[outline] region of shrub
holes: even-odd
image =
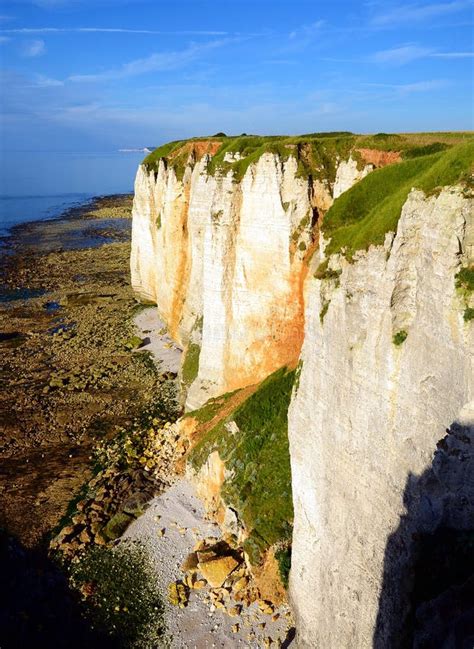
[[[393,344],[396,346],[400,346],[406,339],[408,335],[408,333],[404,330],[399,330],[393,337]]]
[[[472,292],[474,289],[474,265],[462,268],[455,276],[456,282],[455,281],[456,288],[461,289],[467,292]]]
[[[287,590],[289,582],[289,577],[291,566],[291,546],[279,549],[275,554],[275,557],[278,563],[280,576],[281,580],[283,584]]]
[[[467,307],[464,312],[463,317],[466,322],[468,322],[474,319],[474,308]]]

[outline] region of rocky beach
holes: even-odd
[[[35,569],[57,572],[47,558],[48,545],[54,531],[61,528],[71,511],[70,503],[97,470],[94,449],[116,435],[147,409],[153,410],[162,393],[161,386],[174,375],[163,376],[146,351],[140,351],[142,340],[137,334],[134,318],[142,307],[137,304],[129,285],[128,271],[131,195],[100,198],[72,210],[59,219],[17,226],[2,242],[0,303],[1,393],[0,523],[2,530],[2,564],[10,564],[20,556],[35,555]],[[22,595],[2,610],[2,640],[5,646],[18,646],[18,638],[11,635],[29,604]],[[33,609],[25,614],[33,626],[26,625],[24,639],[40,641],[43,636],[34,627],[36,617]],[[31,594],[31,606],[41,608],[39,599],[56,596],[53,588],[49,594],[34,579],[37,592]],[[47,624],[41,623],[46,639],[50,630]],[[20,577],[12,574],[13,582]]]
[[[192,481],[184,473],[183,458],[190,445],[185,426],[176,421],[180,413],[177,376],[182,352],[151,305],[138,303],[130,286],[129,276],[131,196],[101,197],[64,214],[63,218],[18,226],[2,242],[0,322],[2,357],[0,494],[1,564],[7,586],[1,597],[1,646],[81,647],[85,646],[176,647],[287,646],[293,636],[291,611],[280,597],[274,606],[256,589],[235,536],[224,534],[206,514]]]

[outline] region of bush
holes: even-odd
[[[397,346],[400,346],[406,339],[408,335],[408,333],[404,330],[399,330],[393,337],[393,344]]]
[[[291,566],[291,546],[287,546],[289,547],[279,549],[275,554],[275,557],[278,563],[280,576],[281,580],[283,584],[287,590],[289,582],[289,577]]]
[[[466,322],[468,322],[474,319],[474,308],[468,308],[470,307],[466,308],[464,312],[463,317]]]
[[[455,276],[456,282],[456,288],[461,289],[467,292],[472,292],[474,289],[474,265],[462,268]]]

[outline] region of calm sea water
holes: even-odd
[[[119,152],[105,153],[85,153],[11,152],[0,157],[0,235],[4,235],[12,225],[32,221],[54,218],[60,216],[66,209],[82,203],[93,196],[132,192],[136,169],[145,156],[143,152],[123,153]]]

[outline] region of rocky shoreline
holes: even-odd
[[[148,355],[131,353],[130,342],[135,334],[133,319],[138,307],[128,282],[129,231],[130,220],[114,218],[120,205],[124,215],[130,215],[131,197],[118,198],[110,219],[103,198],[67,214],[65,219],[16,227],[7,245],[8,254],[2,255],[1,273],[4,298],[0,304],[0,345],[2,354],[1,375],[4,386],[0,398],[1,429],[0,524],[31,548],[57,525],[69,501],[90,474],[91,450],[99,440],[112,436],[153,400],[161,379]],[[91,246],[89,233],[92,226],[96,229],[96,241]],[[35,297],[23,299],[25,292]]]
[[[0,441],[0,525],[7,542],[0,556],[1,563],[11,562],[12,538],[21,545],[14,552],[40,552],[40,572],[53,582],[64,579],[74,588],[61,596],[78,615],[79,639],[94,629],[87,646],[170,647],[289,646],[292,624],[289,608],[261,600],[236,539],[225,537],[208,519],[191,483],[182,474],[183,460],[190,443],[177,421],[179,414],[177,375],[180,352],[153,310],[137,303],[128,278],[130,197],[106,197],[70,211],[60,220],[18,226],[6,242],[0,272],[3,299],[0,303],[0,347],[3,355],[1,375],[6,387],[0,398],[2,427]],[[57,621],[42,630],[34,610],[27,613],[32,622],[24,641],[64,646],[57,639]],[[12,602],[0,616],[6,647],[15,646],[15,633],[23,602]],[[83,628],[83,611],[88,611],[90,628]],[[75,646],[66,634],[65,646]],[[33,595],[35,610],[42,609]],[[44,601],[44,588],[38,588]]]

